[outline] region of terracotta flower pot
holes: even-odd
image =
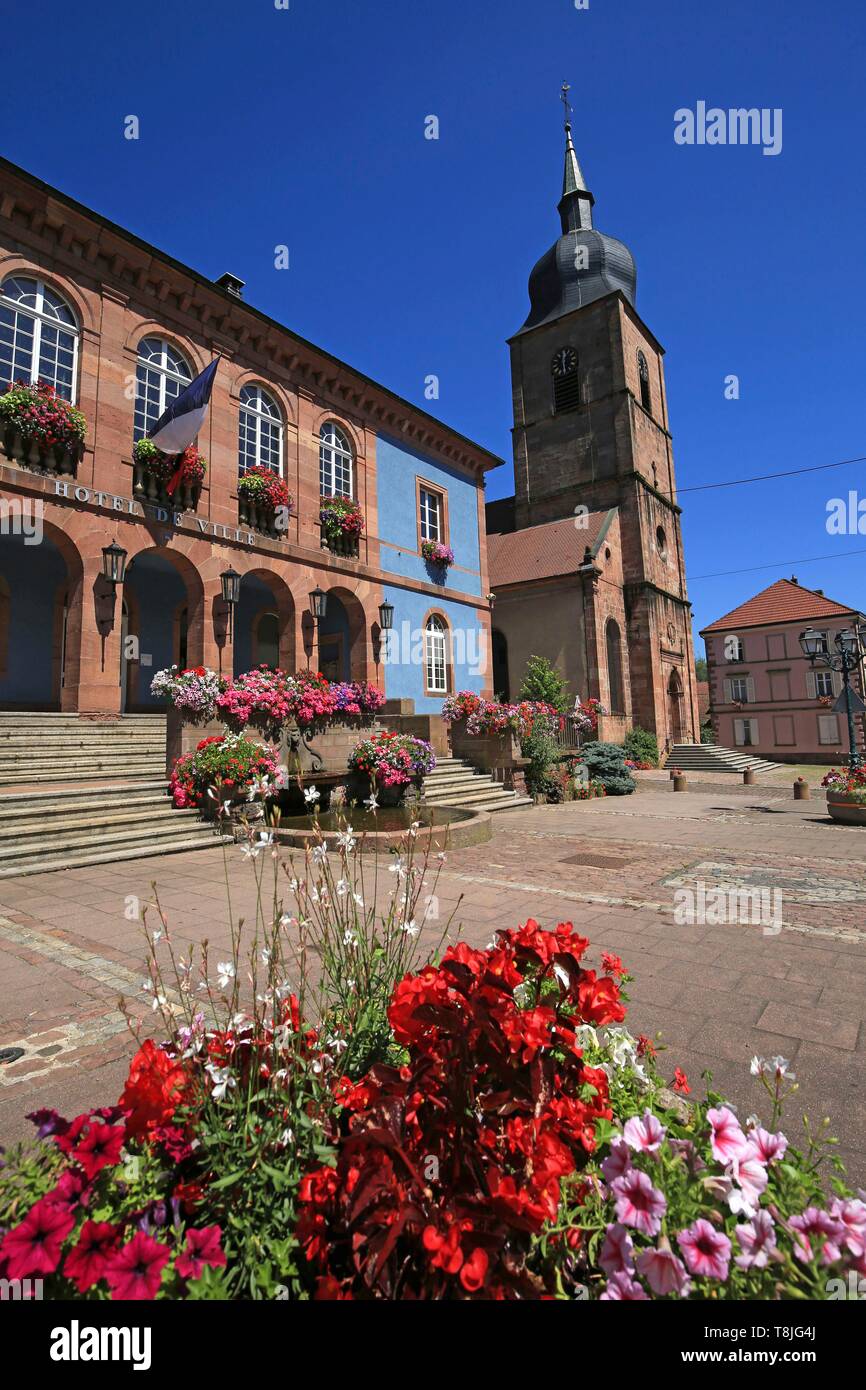
[[[827,789],[827,808],[831,818],[841,823],[866,827],[866,804],[852,796],[841,792],[831,787]]]

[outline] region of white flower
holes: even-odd
[[[224,1099],[228,1087],[237,1085],[235,1078],[232,1076],[230,1067],[220,1068],[212,1063],[208,1063],[205,1069],[210,1076],[213,1084],[212,1098],[216,1100]]]
[[[407,935],[413,938],[417,937],[420,932],[420,926],[415,923],[414,918],[411,921],[402,925],[401,930]]]
[[[575,1035],[579,1046],[584,1046],[589,1041],[596,1047],[600,1046],[598,1035],[596,1029],[590,1025],[585,1024],[579,1026],[575,1031]]]
[[[336,888],[338,897],[344,897],[350,892],[349,884],[342,878],[337,881]]]
[[[273,844],[273,831],[267,832],[259,832],[255,839],[250,843],[241,847],[244,858],[257,858],[263,849]]]
[[[166,1005],[167,1001],[164,995],[156,994],[152,1002],[152,1008],[155,1012],[159,1008]]]
[[[354,849],[356,842],[352,826],[347,826],[345,831],[338,833],[337,840],[340,849],[348,853]]]
[[[767,1064],[765,1059],[756,1055],[751,1059],[750,1070],[751,1075],[756,1076],[763,1076]]]
[[[217,962],[218,982],[220,989],[226,989],[236,974],[235,965],[231,962]]]
[[[152,935],[152,942],[155,947],[163,935],[163,930],[155,930]]]
[[[312,855],[314,862],[321,865],[327,860],[327,845],[323,843],[315,846],[312,852]]]
[[[363,803],[369,810],[374,811],[378,808],[379,804],[374,794],[370,794],[372,795]]]
[[[304,798],[306,803],[311,804],[316,802],[321,798],[318,789],[314,786],[304,789]]]
[[[356,906],[363,910],[364,908],[364,902],[362,897],[358,892],[353,892],[352,895],[354,902]]]
[[[348,1045],[345,1039],[337,1036],[331,1036],[326,1039],[326,1046],[337,1055],[339,1055],[346,1051]]]
[[[294,1143],[294,1137],[293,1132],[290,1128],[286,1128],[281,1135],[278,1143],[282,1148]]]
[[[782,1056],[776,1056],[771,1059],[771,1064],[774,1069],[776,1078],[789,1080],[793,1082],[797,1079],[795,1075],[790,1069],[790,1061]]]
[[[416,838],[421,823],[416,821],[411,824],[407,832],[408,838]]]
[[[270,963],[271,957],[271,953],[269,949],[262,949],[261,956],[262,963],[266,968]]]
[[[351,928],[347,928],[343,937],[343,944],[350,949],[355,949],[358,945],[358,938],[356,934]]]
[[[560,963],[554,963],[553,969],[553,973],[556,978],[565,989],[570,988],[570,978],[566,969]]]
[[[399,880],[406,876],[406,871],[404,859],[401,855],[397,855],[389,867],[389,873],[396,874]]]

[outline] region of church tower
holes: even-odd
[[[663,348],[636,312],[636,263],[626,244],[594,228],[594,198],[587,186],[573,144],[571,114],[565,84],[565,160],[562,193],[558,206],[562,234],[533,268],[529,281],[530,313],[510,343],[513,393],[515,497],[507,503],[490,504],[489,531],[523,530],[572,517],[578,531],[590,515],[616,509],[619,527],[631,722],[656,732],[661,743],[698,741],[699,733],[692,638],[663,367]],[[596,567],[603,565],[603,556],[592,556]]]

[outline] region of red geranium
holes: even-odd
[[[189,1077],[183,1065],[156,1046],[151,1039],[147,1039],[133,1058],[126,1084],[119,1103],[129,1113],[126,1123],[126,1138],[146,1136],[153,1128],[170,1123],[177,1107],[185,1097],[189,1087]]]

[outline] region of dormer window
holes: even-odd
[[[554,413],[558,414],[576,410],[580,405],[580,389],[577,352],[572,346],[566,346],[559,349],[554,356],[552,364],[553,395]]]

